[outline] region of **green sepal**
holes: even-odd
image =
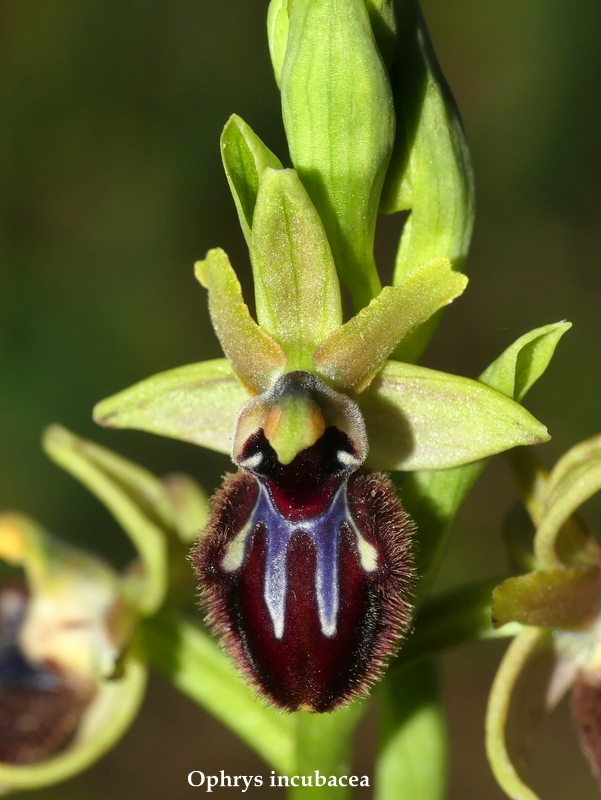
[[[549,570],[536,570],[527,574],[509,578],[493,591],[493,618],[496,625],[502,625],[508,622],[516,621],[524,625],[537,626],[563,630],[577,630],[593,622],[601,607],[601,567],[589,567],[587,568],[557,568]]]
[[[135,655],[128,654],[124,660],[120,676],[102,682],[96,695],[84,713],[75,735],[63,751],[38,763],[25,765],[15,765],[0,763],[0,794],[18,791],[37,789],[67,780],[89,768],[116,744],[130,726],[137,715],[143,698],[147,679],[147,668]]]
[[[397,119],[397,135],[382,194],[380,210],[386,213],[411,210],[402,232],[396,259],[394,278],[395,285],[420,264],[436,256],[449,258],[455,269],[462,270],[470,243],[474,216],[474,183],[470,157],[459,113],[450,90],[437,61],[418,2],[409,0],[398,15],[399,28],[395,59],[389,71]],[[435,317],[419,329],[401,345],[394,358],[414,362],[424,349],[438,321]]]
[[[212,714],[255,750],[268,764],[281,773],[290,774],[294,768],[294,718],[268,707],[256,697],[232,667],[227,657],[215,641],[196,625],[176,613],[164,611],[144,622],[141,631],[144,650],[150,662],[168,677],[175,687]]]
[[[173,524],[176,532],[182,542],[190,543],[197,539],[206,526],[209,516],[209,499],[203,487],[192,477],[184,473],[171,473],[162,478],[162,483],[169,498],[173,512]]]
[[[131,588],[132,600],[142,613],[153,613],[161,605],[166,591],[167,567],[167,549],[165,532],[156,522],[156,515],[168,514],[170,509],[167,496],[158,480],[141,468],[103,447],[76,436],[61,426],[53,425],[44,430],[43,447],[50,458],[88,488],[108,509],[128,535],[140,557],[143,569],[142,574],[132,576]]]
[[[453,271],[448,260],[440,258],[432,260],[422,265],[396,287],[387,287],[354,317],[328,337],[318,348],[313,357],[313,364],[318,373],[332,381],[337,388],[344,391],[356,393],[363,391],[369,384],[395,346],[417,326],[441,307],[449,303],[464,291],[468,278]]]
[[[426,471],[415,472],[406,479],[403,488],[403,501],[411,515],[418,523],[420,534],[419,564],[421,575],[428,573],[428,578],[420,584],[420,594],[426,592],[434,577],[442,559],[451,523],[473,484],[486,466],[487,461],[483,460],[454,469],[436,472]],[[548,335],[547,341],[557,343],[552,329],[560,330],[565,323],[556,323],[530,332],[508,347],[500,357],[480,376],[480,380],[492,388],[501,391],[504,387],[510,389],[509,396],[513,398],[516,382],[516,369],[519,365],[536,380],[542,374],[553,353],[553,347],[541,349],[548,355],[547,359],[537,359],[538,366],[537,370],[529,370],[520,355],[522,345],[531,356],[542,351],[537,348],[533,351],[529,344],[540,337],[541,332]],[[514,379],[507,375],[506,363],[514,370]],[[523,384],[527,389],[532,385],[533,379]]]
[[[370,445],[368,462],[374,469],[403,470],[446,469],[475,461],[519,445],[539,443],[549,440],[547,429],[524,408],[500,393],[477,381],[413,365],[388,361],[367,390],[357,399],[366,423]]]
[[[312,355],[317,346],[342,323],[342,315],[339,284],[329,244],[320,219],[306,191],[294,170],[279,170],[265,169],[257,199],[253,224],[252,241],[253,268],[257,317],[261,328],[281,345],[287,357],[287,370],[303,369],[312,370]]]
[[[532,330],[518,339],[482,373],[479,380],[520,402],[532,386],[547,369],[558,343],[566,331],[573,327],[571,322],[561,321]]]
[[[528,785],[524,776],[526,759],[531,732],[545,711],[547,690],[554,664],[554,656],[551,636],[544,628],[526,627],[511,643],[496,674],[489,698],[486,719],[486,751],[491,768],[499,785],[511,800],[541,800]]]
[[[132,428],[186,441],[224,453],[231,453],[232,434],[238,413],[249,397],[234,374],[230,364],[226,359],[217,359],[184,366],[154,375],[98,403],[94,410],[94,418],[97,423],[109,428]]]
[[[220,141],[222,160],[228,182],[236,207],[243,232],[250,250],[253,215],[262,174],[266,167],[280,169],[282,165],[278,158],[270,151],[245,121],[235,114],[230,117],[223,130]]]
[[[381,289],[373,255],[374,234],[380,195],[394,140],[394,111],[389,80],[373,37],[368,13],[363,0],[347,0],[343,4],[333,0],[288,0],[289,30],[281,81],[283,117],[292,161],[324,224],[341,280],[350,291],[356,311],[367,304]]]
[[[437,666],[433,661],[421,661],[386,677],[380,690],[380,741],[376,768],[374,800],[397,800],[404,797],[413,800],[443,800],[446,796],[448,764],[448,736],[440,689]]]
[[[281,76],[285,55],[288,37],[289,24],[288,9],[288,0],[271,0],[268,8],[267,21],[268,42],[271,61],[277,85],[280,87],[281,83]]]
[[[235,373],[243,384],[252,393],[257,394],[267,389],[286,367],[286,356],[280,345],[269,336],[252,318],[242,296],[241,286],[225,252],[219,248],[208,251],[205,261],[200,261],[195,264],[195,274],[200,283],[209,290],[209,307],[212,323],[224,351],[230,362]]]
[[[565,534],[564,524],[569,521],[571,516],[580,506],[601,489],[601,435],[597,435],[580,443],[568,451],[557,463],[549,477],[546,499],[546,510],[538,528],[535,540],[535,551],[538,568],[549,569],[562,564],[559,538]]]

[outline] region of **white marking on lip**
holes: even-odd
[[[263,455],[260,451],[244,460],[240,461],[240,466],[250,469],[256,469],[262,463],[263,459]]]
[[[339,450],[337,454],[338,461],[345,466],[353,466],[359,463],[358,459],[357,459],[352,455],[348,452],[343,450]]]

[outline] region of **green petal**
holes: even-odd
[[[273,337],[283,347],[288,360],[287,367],[289,371],[299,369],[312,370],[312,356],[315,349],[329,334],[340,326],[342,318],[339,284],[328,241],[320,219],[296,173],[292,170],[277,170],[267,169],[264,173],[257,200],[253,225],[253,267],[257,316],[261,328]]]
[[[370,386],[358,399],[366,423],[370,445],[368,461],[375,469],[407,470],[443,469],[468,463],[519,445],[542,442],[549,438],[545,427],[521,406],[503,395],[476,381],[412,365],[389,361]]]
[[[123,673],[119,678],[103,682],[99,691],[85,713],[73,739],[60,754],[35,764],[25,765],[13,765],[0,763],[0,793],[40,788],[66,780],[87,769],[113,747],[131,725],[139,710],[146,686],[147,672],[145,666],[134,657],[130,656],[125,659]]]
[[[407,209],[411,212],[404,226],[397,254],[394,281],[395,285],[421,264],[434,257],[445,257],[450,259],[455,269],[462,270],[472,235],[474,211],[474,184],[470,158],[461,121],[453,97],[438,64],[418,2],[403,3],[396,54],[390,73],[397,119],[397,133],[394,150],[386,176],[380,207],[385,214]],[[415,361],[422,352],[438,321],[435,317],[402,343],[395,355],[398,360]]]
[[[280,169],[282,165],[278,158],[273,154],[245,122],[238,115],[232,115],[224,127],[220,140],[222,159],[227,178],[234,200],[243,232],[250,251],[251,245],[251,233],[254,210],[262,173],[266,167]]]
[[[364,0],[320,0],[295,0],[288,3],[289,31],[281,82],[283,117],[292,161],[324,224],[340,277],[349,290],[357,310],[367,304],[381,289],[373,255],[374,232],[381,190],[394,139],[394,111],[389,80],[374,40]]]
[[[228,361],[224,359],[217,359],[176,368],[150,377],[97,404],[94,410],[94,420],[105,427],[120,428],[132,428],[194,443],[222,453],[230,453],[233,430],[239,411],[248,400],[248,395],[236,378]]]
[[[549,478],[546,501],[546,511],[537,531],[535,542],[535,549],[538,567],[547,569],[561,565],[558,537],[565,523],[580,506],[601,489],[601,435],[597,435],[577,445],[567,452],[557,463]]]
[[[496,625],[502,625],[508,622],[515,621],[525,625],[531,625],[564,630],[576,630],[592,623],[601,608],[601,570],[598,566],[587,568],[559,568],[548,570],[537,570],[527,574],[507,579],[493,592],[493,617]]]
[[[397,344],[419,324],[430,317],[437,309],[449,303],[464,291],[468,278],[453,271],[448,260],[440,258],[431,260],[417,269],[397,287],[387,287],[354,317],[328,337],[315,352],[312,362],[319,373],[334,382],[337,388],[345,391],[360,392],[367,386]]]
[[[482,374],[479,379],[517,401],[521,401],[527,392],[546,370],[554,353],[557,344],[566,331],[572,327],[572,323],[563,321],[537,328],[522,336],[508,348]]]
[[[231,364],[234,371],[244,385],[253,393],[259,393],[267,389],[286,367],[286,357],[280,345],[254,322],[243,299],[240,284],[225,252],[220,249],[214,249],[208,252],[206,259],[195,264],[195,274],[201,284],[209,290],[209,307],[212,323],[223,349]]]
[[[175,529],[181,540],[185,543],[191,543],[196,539],[206,526],[209,516],[209,498],[200,484],[190,476],[184,473],[172,473],[162,478],[162,483],[169,498],[173,512]]]
[[[533,728],[544,711],[547,687],[552,667],[552,645],[550,636],[543,629],[530,627],[524,629],[510,645],[495,677],[488,704],[486,722],[486,746],[488,759],[496,779],[503,790],[512,800],[539,800],[538,796],[531,790],[525,781],[524,752],[527,748],[527,742]]]
[[[83,484],[105,505],[129,536],[140,557],[143,567],[143,574],[137,584],[134,600],[139,609],[145,613],[153,613],[162,603],[166,589],[166,563],[167,553],[165,532],[154,521],[155,513],[147,513],[150,500],[153,512],[160,507],[162,513],[167,513],[167,498],[158,479],[153,484],[152,475],[105,448],[76,436],[59,425],[52,425],[44,432],[43,443],[44,449],[51,459]],[[162,495],[161,501],[157,504],[155,498]]]
[[[288,0],[271,0],[268,10],[267,21],[268,39],[270,56],[277,84],[280,88],[281,80],[281,76],[285,55],[287,43],[289,26],[288,7]]]
[[[265,761],[281,773],[290,773],[294,768],[294,718],[268,707],[254,695],[232,667],[222,650],[204,631],[182,617],[171,613],[162,612],[144,623],[142,631],[145,650],[153,665],[163,672],[178,689],[211,713],[256,751]]]

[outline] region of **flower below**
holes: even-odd
[[[94,689],[92,683],[73,680],[52,663],[34,664],[25,655],[19,642],[19,634],[25,618],[29,597],[25,587],[10,581],[0,588],[0,761],[15,764],[34,763],[59,749],[75,731],[82,714],[94,695]]]
[[[242,471],[228,477],[214,499],[209,526],[192,554],[208,618],[239,666],[267,698],[285,710],[330,711],[367,690],[406,631],[411,619],[410,597],[414,578],[411,538],[413,526],[397,498],[393,483],[383,474],[361,468],[367,447],[361,415],[352,401],[326,388],[316,376],[299,371],[282,376],[267,393],[250,401],[239,417],[234,456]]]

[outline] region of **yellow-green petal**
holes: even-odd
[[[436,258],[424,264],[414,271],[396,287],[387,287],[366,307],[344,325],[329,336],[315,352],[313,363],[318,373],[330,380],[341,390],[357,393],[365,389],[397,344],[422,322],[462,293],[467,283],[467,277],[453,271],[448,259]]]
[[[204,261],[200,261],[195,264],[195,274],[200,283],[209,290],[209,307],[212,323],[224,351],[230,362],[235,373],[251,393],[257,394],[267,389],[286,367],[286,356],[280,345],[263,329],[253,320],[243,298],[240,284],[225,252],[218,248],[209,251]]]

